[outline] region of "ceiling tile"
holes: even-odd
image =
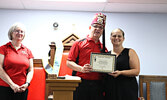
[[[167,3],[167,0],[108,0],[109,3],[130,3],[143,4],[162,4]]]
[[[83,2],[85,3],[77,2],[59,2],[51,0],[0,0],[0,8],[7,9],[27,9],[50,10],[55,10],[72,11],[94,11],[111,12],[148,12],[163,13],[167,13],[167,0],[107,0],[107,3],[98,3],[100,2],[93,3],[88,2],[90,3]]]
[[[18,9],[24,9],[24,7],[21,2],[20,0],[0,0],[0,8],[6,8],[11,9],[9,8]]]
[[[30,1],[26,0],[25,2],[24,0],[24,5],[26,9],[40,9],[55,10],[66,10],[81,11],[102,11],[104,8],[106,4],[107,3],[84,3],[68,2],[62,2],[46,1]]]
[[[167,12],[167,4],[130,4],[116,3],[109,3],[106,5],[106,9],[105,7],[104,11],[109,12],[143,12],[158,13],[163,13]]]

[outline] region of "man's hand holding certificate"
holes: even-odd
[[[111,73],[115,71],[115,65],[116,59],[116,55],[109,54],[105,53],[91,53],[90,64],[91,65],[93,69],[91,70],[94,72],[98,72]]]

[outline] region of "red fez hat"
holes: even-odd
[[[105,15],[101,13],[96,13],[91,24],[91,25],[94,24],[99,24],[104,26],[102,27],[105,27],[106,15]]]

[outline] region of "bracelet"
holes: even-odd
[[[30,86],[30,83],[29,82],[24,83],[27,84],[25,83],[29,84],[27,85]]]

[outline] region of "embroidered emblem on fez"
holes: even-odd
[[[103,24],[103,18],[98,16],[97,19],[97,23],[102,24]]]
[[[106,15],[105,15],[101,13],[96,13],[91,24],[91,25],[97,23],[103,25],[105,28]]]

